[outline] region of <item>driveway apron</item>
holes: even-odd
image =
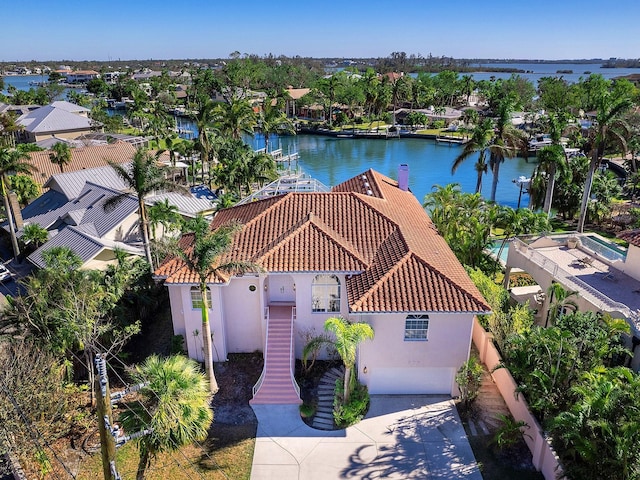
[[[258,424],[251,480],[406,479],[452,479],[483,480],[451,397],[427,395],[372,395],[370,409],[365,419],[356,425],[343,430],[331,431],[314,430],[301,420],[297,405],[253,405]]]

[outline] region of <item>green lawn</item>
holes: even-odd
[[[246,480],[250,478],[255,441],[256,425],[218,425],[214,423],[208,439],[199,446],[187,446],[176,452],[159,454],[147,470],[146,480],[188,480],[196,478],[203,478],[209,480]],[[123,479],[135,478],[139,457],[136,442],[130,442],[118,449],[116,459],[118,471]],[[99,452],[83,461],[76,480],[93,480],[102,477],[102,469],[101,456]]]

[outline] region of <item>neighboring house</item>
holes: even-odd
[[[447,126],[453,121],[461,119],[463,112],[459,110],[449,107],[443,107],[441,111],[431,107],[432,108],[420,109],[412,109],[400,108],[395,111],[396,122],[402,124],[406,124],[406,117],[413,112],[424,114],[428,121],[432,121],[443,120]]]
[[[66,101],[55,101],[50,104],[52,107],[61,109],[70,113],[72,113],[88,118],[89,114],[91,110],[85,107]]]
[[[120,249],[130,254],[144,255],[141,237],[138,226],[138,203],[135,196],[128,195],[114,209],[105,211],[104,206],[109,199],[119,195],[120,191],[87,182],[74,200],[69,201],[65,195],[59,191],[51,189],[22,210],[22,219],[25,225],[36,223],[48,230],[51,239],[26,258],[40,268],[44,267],[42,252],[56,246],[67,246],[79,256],[83,263],[83,269],[103,269],[116,261],[115,250]],[[19,228],[18,236],[22,236],[23,228]]]
[[[55,246],[68,246],[80,256],[86,268],[103,269],[115,260],[114,249],[119,248],[132,254],[143,255],[142,242],[138,227],[138,204],[135,195],[128,196],[112,211],[104,211],[104,203],[109,199],[123,192],[127,186],[110,166],[54,174],[43,186],[46,192],[23,209],[18,217],[18,237],[23,235],[23,225],[36,223],[49,231],[50,240],[27,258],[38,267],[43,267],[41,252]],[[210,198],[198,190],[198,194],[186,195],[171,192],[154,195],[145,199],[145,203],[150,206],[165,199],[177,207],[179,214],[186,219],[194,218],[197,214],[210,215],[215,208]],[[161,225],[157,230],[160,237],[164,233]],[[5,230],[9,231],[5,223]]]
[[[578,305],[578,310],[608,313],[614,318],[626,319],[631,328],[631,334],[626,341],[634,355],[629,365],[636,371],[640,369],[640,349],[636,348],[640,341],[640,229],[620,233],[619,237],[629,242],[628,251],[593,233],[566,233],[513,239],[509,247],[505,275],[505,287],[508,288],[512,269],[518,268],[531,275],[539,286],[533,287],[519,287],[511,289],[511,296],[521,302],[528,300],[532,308],[537,308],[537,324],[547,326],[550,306],[554,301],[547,293],[552,283],[560,283],[567,291],[574,291],[579,294],[570,298]]]
[[[67,83],[85,83],[93,79],[100,78],[100,73],[96,71],[92,70],[76,70],[78,71],[69,72],[65,74]]]
[[[75,113],[70,112],[66,105],[62,108],[51,105],[47,105],[36,109],[24,114],[17,118],[16,123],[25,127],[16,134],[17,141],[24,143],[33,143],[54,136],[63,138],[72,139],[80,135],[88,133],[96,129],[96,124],[86,116],[86,113],[82,111]],[[74,106],[80,109],[84,107]],[[61,102],[65,104],[70,102]]]
[[[107,166],[107,160],[120,164],[127,163],[131,161],[136,151],[136,147],[130,143],[120,142],[106,145],[88,146],[71,149],[71,162],[64,166],[65,173],[81,170]],[[29,174],[34,181],[46,191],[45,185],[51,176],[61,173],[59,166],[51,162],[48,151],[29,152],[30,159],[29,161],[36,169]]]
[[[309,88],[294,88],[289,86],[286,91],[287,95],[285,98],[285,113],[288,118],[292,118],[297,116],[298,112],[296,108],[296,101],[298,101],[304,96],[310,93],[311,89]]]
[[[40,108],[40,105],[15,105],[5,104],[0,101],[0,114],[6,113],[10,113],[17,116],[23,115],[29,112]]]
[[[399,183],[371,169],[337,186],[329,192],[289,193],[251,202],[220,211],[213,219],[212,230],[235,220],[243,224],[224,262],[238,260],[255,262],[263,269],[260,273],[210,278],[209,285],[211,300],[210,320],[216,361],[225,361],[229,353],[263,351],[266,359],[265,373],[256,389],[253,403],[299,403],[299,397],[294,380],[287,385],[271,379],[270,366],[284,359],[284,376],[292,377],[290,353],[300,358],[308,334],[321,334],[326,318],[340,315],[350,320],[368,322],[375,330],[375,339],[360,344],[357,362],[358,376],[371,393],[415,393],[454,394],[457,390],[454,379],[456,371],[469,357],[473,319],[476,314],[489,312],[489,307],[416,198],[408,189],[408,170],[401,168]],[[175,334],[184,336],[189,356],[202,360],[200,296],[196,277],[179,258],[172,258],[155,271],[168,288]],[[192,238],[187,235],[180,240],[187,252]],[[278,396],[278,392],[288,389],[291,393]]]

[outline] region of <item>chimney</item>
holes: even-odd
[[[13,212],[14,216],[14,221],[16,226],[16,230],[20,230],[24,225],[20,206],[18,202],[17,195],[13,192],[9,192],[9,199],[10,207]]]
[[[409,172],[409,168],[407,164],[400,164],[398,170],[398,185],[401,191],[408,191]]]

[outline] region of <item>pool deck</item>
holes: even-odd
[[[542,246],[537,247],[529,245],[524,251],[520,248],[515,248],[513,243],[509,258],[510,265],[521,268],[526,271],[533,272],[529,267],[534,265],[544,268],[549,276],[562,283],[571,290],[578,290],[579,294],[593,303],[603,302],[610,304],[603,308],[597,308],[611,312],[618,311],[634,314],[640,310],[640,282],[624,273],[624,262],[616,262],[616,268],[605,262],[597,255],[587,250],[578,248],[569,248],[565,245]],[[634,318],[635,328],[640,332],[640,324],[638,318]],[[631,312],[624,312],[625,307]],[[614,302],[621,305],[611,305]]]

